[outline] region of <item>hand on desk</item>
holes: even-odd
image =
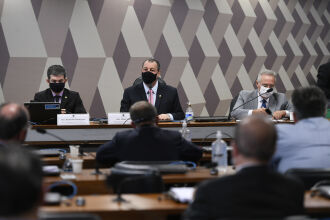
[[[280,119],[286,116],[286,111],[285,110],[281,110],[279,111],[275,111],[273,114],[273,119],[279,120]]]
[[[158,114],[158,119],[161,120],[171,120],[170,116],[167,114],[160,114],[159,116]]]

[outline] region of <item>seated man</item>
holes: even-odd
[[[29,118],[29,114],[26,108],[25,107],[15,103],[4,103],[0,105],[0,143],[3,144],[14,142],[19,143],[23,143],[25,140],[27,132]]]
[[[250,91],[242,90],[239,94],[238,98],[231,114],[235,119],[241,119],[249,115],[254,114],[262,114],[264,115],[271,114],[274,119],[280,119],[284,117],[289,117],[290,114],[289,111],[292,107],[288,102],[284,94],[283,93],[267,92],[268,89],[273,89],[275,85],[276,75],[274,71],[264,69],[258,75],[256,82],[257,90]]]
[[[96,155],[96,160],[100,163],[109,165],[113,165],[114,163],[126,160],[131,161],[162,161],[173,160],[198,161],[202,156],[202,151],[198,147],[184,139],[179,132],[166,130],[160,128],[156,126],[157,119],[157,112],[154,106],[145,101],[139,101],[132,105],[130,109],[130,114],[132,122],[133,130],[129,130],[117,133],[111,142],[106,143],[99,148]]]
[[[150,103],[155,106],[158,113],[159,120],[179,120],[184,119],[184,113],[182,110],[177,91],[176,89],[164,83],[159,83],[158,78],[160,75],[160,65],[158,61],[150,58],[143,62],[142,67],[142,78],[143,82],[137,84],[125,89],[121,103],[120,112],[128,112],[130,108],[135,102],[144,100]]]
[[[41,162],[38,156],[34,155],[22,147],[13,145],[9,147],[0,148],[0,215],[0,219],[38,219],[38,207],[43,203],[43,194],[42,179],[43,175]]]
[[[260,219],[279,218],[290,215],[303,214],[304,189],[301,183],[277,173],[268,168],[268,162],[271,158],[275,150],[276,138],[276,131],[272,122],[263,117],[252,116],[245,119],[239,124],[236,130],[236,141],[232,143],[233,149],[233,159],[236,166],[236,174],[202,182],[196,191],[194,200],[184,215],[188,219]]]
[[[53,65],[48,68],[47,73],[47,78],[46,80],[50,88],[35,94],[34,99],[35,102],[60,102],[61,109],[65,109],[65,112],[61,113],[87,113],[83,105],[82,101],[78,92],[68,90],[68,89],[64,88],[67,81],[65,68],[60,65]]]
[[[293,116],[294,115],[295,124],[278,124],[277,129],[278,133],[277,150],[272,160],[273,164],[278,171],[284,172],[291,168],[330,168],[330,162],[329,158],[330,152],[330,121],[325,118],[327,102],[326,98],[322,90],[317,87],[309,87],[305,88],[300,88],[294,91],[292,95],[292,101],[294,108]]]

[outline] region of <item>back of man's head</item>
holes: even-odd
[[[294,108],[294,112],[297,119],[297,120],[301,120],[306,118],[315,117],[324,117],[326,113],[327,104],[327,100],[325,95],[321,89],[317,87],[313,86],[310,87],[301,88],[295,89],[292,95],[292,101]]]
[[[238,124],[235,135],[236,139],[237,151],[246,158],[251,159],[263,163],[267,163],[272,156],[275,150],[277,135],[276,130],[272,122],[268,119],[264,117],[252,116],[246,118]]]
[[[29,115],[27,109],[23,106],[20,105],[16,103],[5,103],[1,105],[0,106],[0,139],[3,141],[14,141],[23,142],[25,138],[27,126],[28,126]]]
[[[157,116],[157,111],[155,107],[149,103],[145,101],[139,101],[132,105],[130,109],[130,116],[133,123],[137,126],[144,124],[154,124]]]
[[[33,212],[37,212],[37,206],[42,202],[42,168],[40,158],[20,146],[13,145],[11,146],[0,148],[0,217],[31,216]]]

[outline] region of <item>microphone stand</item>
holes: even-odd
[[[230,120],[231,114],[231,113],[239,108],[252,101],[256,99],[260,96],[264,95],[265,94],[273,91],[273,88],[269,88],[267,91],[261,94],[260,94],[257,96],[251,99],[246,102],[245,102],[232,110],[228,116],[228,120]],[[267,114],[271,114],[271,111],[269,110],[265,112],[269,113]]]
[[[42,128],[36,128],[36,131],[41,134],[46,134],[51,136],[65,143],[69,142],[65,140],[58,136],[54,134],[49,132],[46,130]],[[90,174],[95,175],[103,174],[99,169],[99,165],[97,161],[96,162],[96,157],[93,155],[89,153],[84,152],[88,155],[86,156],[91,156],[95,161],[95,170]],[[79,152],[81,156],[85,156],[84,155],[83,149],[80,149],[79,147]],[[78,149],[77,147],[73,145],[74,147],[74,148]]]

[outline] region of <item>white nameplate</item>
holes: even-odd
[[[108,122],[109,126],[110,124],[114,125],[114,124],[116,125],[131,124],[130,114],[127,112],[123,112],[121,113],[108,113]]]
[[[58,114],[57,117],[57,125],[90,125],[89,116],[89,114]]]

